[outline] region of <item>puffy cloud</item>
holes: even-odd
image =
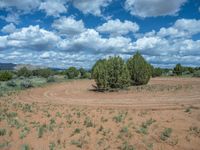
[[[180,19],[178,20],[177,20],[173,26],[168,28],[161,28],[159,32],[158,31],[158,36],[165,37],[169,36],[170,37],[174,38],[183,37],[191,37],[193,35],[200,33],[200,27],[199,29],[200,24],[200,20],[192,19]]]
[[[98,27],[97,26],[97,31],[104,33],[108,33],[115,36],[118,35],[125,35],[129,33],[130,32],[135,32],[139,30],[139,28],[138,24],[135,23],[130,21],[126,20],[123,22],[122,22],[118,19],[114,20],[110,20],[102,25]]]
[[[14,7],[18,9],[19,10],[27,11],[28,12],[32,10],[33,9],[37,8],[39,5],[40,4],[40,0],[1,0],[0,3],[0,8],[4,8],[6,9]]]
[[[59,0],[49,0],[41,3],[39,8],[40,10],[44,10],[48,16],[53,16],[57,17],[62,13],[68,12],[67,11],[67,10],[64,4],[66,3]]]
[[[38,25],[36,26],[31,26],[23,28],[22,29],[17,31],[13,33],[8,35],[7,38],[7,46],[17,48],[23,49],[27,49],[40,50],[38,51],[44,50],[48,50],[55,47],[56,42],[59,41],[59,37],[57,36],[52,32],[47,31],[43,29],[41,29]]]
[[[128,38],[123,37],[119,36],[110,38],[103,38],[98,32],[93,29],[87,29],[87,30],[76,36],[70,39],[66,39],[61,42],[60,43],[60,47],[64,50],[76,52],[84,51],[88,53],[96,53],[94,54],[101,53],[114,53],[125,52],[131,49],[131,40]]]
[[[11,23],[7,25],[2,28],[1,31],[5,33],[11,33],[15,31],[16,29],[15,25],[12,23]]]
[[[171,15],[175,15],[179,12],[180,8],[187,0],[152,0],[126,0],[125,5],[125,9],[129,11],[133,15],[141,17],[153,17],[160,16]]]
[[[74,7],[75,7],[81,11],[85,14],[92,14],[98,16],[102,15],[101,14],[101,9],[109,5],[109,2],[110,4],[112,0],[72,0],[73,2]]]
[[[78,34],[84,31],[85,29],[84,24],[82,20],[78,20],[78,21],[71,17],[62,17],[58,19],[53,22],[52,27],[56,29],[61,35],[68,35],[70,36]]]
[[[78,21],[71,17],[62,17],[63,21],[57,19],[54,23],[57,21],[57,28],[55,28],[59,32],[44,30],[37,25],[35,26],[30,26],[19,29],[12,33],[0,37],[0,49],[1,53],[0,57],[2,62],[9,62],[22,63],[21,60],[25,63],[29,63],[39,65],[43,65],[57,67],[66,67],[73,66],[90,68],[93,63],[98,59],[112,55],[119,55],[125,58],[129,57],[137,50],[141,51],[145,58],[155,65],[170,67],[179,62],[185,65],[200,65],[199,61],[200,57],[200,40],[193,40],[191,36],[200,32],[192,29],[188,30],[187,26],[191,23],[192,20],[178,20],[170,27],[166,28],[161,28],[158,32],[154,31],[142,34],[136,36],[136,40],[132,42],[132,39],[119,34],[115,36],[110,36],[108,37],[101,34],[95,29],[87,29],[84,25],[81,20]],[[194,24],[198,23],[198,19],[192,22],[192,28],[198,28]],[[70,29],[70,23],[67,22],[72,22],[71,26],[76,28]],[[63,34],[69,35],[71,36],[62,36]],[[180,26],[180,21],[183,23]],[[65,19],[69,21],[64,22]],[[69,32],[73,30],[72,34]]]

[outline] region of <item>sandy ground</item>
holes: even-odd
[[[77,80],[66,83],[56,84],[50,85],[47,87],[28,90],[21,93],[16,97],[16,100],[26,102],[33,102],[46,103],[48,102],[58,104],[71,104],[76,105],[99,106],[116,107],[114,106],[125,107],[129,107],[137,109],[150,109],[171,108],[180,108],[184,104],[191,104],[198,105],[200,101],[200,79],[182,78],[155,78],[150,81],[147,87],[132,87],[129,91],[111,92],[103,92],[105,93],[91,91],[93,90],[94,81],[90,80]]]
[[[147,86],[131,87],[129,90],[116,92],[106,92],[102,93],[93,91],[93,87],[94,81],[90,80],[78,80],[57,84],[53,84],[43,87],[26,90],[14,95],[0,99],[0,111],[1,115],[0,120],[1,129],[6,129],[6,134],[0,136],[0,148],[13,150],[20,149],[25,143],[32,149],[40,150],[53,149],[86,149],[93,150],[114,149],[130,150],[134,149],[149,150],[198,150],[200,146],[200,79],[194,78],[153,78]],[[12,112],[16,112],[18,115],[12,116]],[[171,133],[166,133],[169,128]]]

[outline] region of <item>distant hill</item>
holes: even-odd
[[[12,63],[0,63],[0,70],[14,70],[17,65]]]
[[[41,69],[47,68],[49,67],[39,66],[28,64],[20,64],[6,63],[0,63],[0,70],[18,70],[24,67],[25,67],[30,70]],[[61,71],[65,69],[57,68],[49,68],[56,71]]]

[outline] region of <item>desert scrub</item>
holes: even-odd
[[[20,136],[20,140],[21,139],[25,138],[30,131],[30,128],[26,127],[25,127],[21,130],[20,134],[19,138]]]
[[[87,140],[86,142],[85,137],[81,137],[77,140],[73,140],[72,139],[71,144],[74,145],[79,148],[82,148],[84,144],[87,144]]]
[[[71,136],[75,136],[73,135],[78,134],[82,131],[81,130],[80,128],[76,128],[72,133]]]
[[[56,145],[55,144],[54,142],[50,142],[49,146],[49,150],[55,150]]]
[[[33,87],[33,85],[31,81],[29,80],[24,80],[26,81],[22,81],[20,85],[21,88],[24,89]]]
[[[121,128],[118,136],[116,136],[120,139],[123,139],[124,137],[129,138],[133,137],[132,136],[132,135],[128,127],[129,126],[125,126]]]
[[[2,128],[0,128],[0,136],[2,136],[6,135],[6,129]]]
[[[165,128],[163,132],[161,133],[160,138],[160,139],[164,141],[168,139],[169,138],[170,138],[172,131],[172,129],[170,128]]]
[[[22,145],[20,150],[30,150],[30,148],[28,144],[24,144]]]
[[[124,121],[128,113],[128,112],[123,113],[121,112],[119,113],[118,114],[118,115],[113,117],[113,121],[115,121],[117,123]]]
[[[135,149],[134,145],[129,144],[128,142],[124,142],[120,147],[117,148],[120,150],[135,150]]]
[[[84,121],[84,125],[87,127],[93,127],[94,125],[91,119],[87,116]]]
[[[147,134],[148,134],[148,128],[152,123],[157,122],[155,120],[151,118],[152,119],[147,120],[147,121],[142,123],[137,131],[138,133]]]
[[[12,87],[16,87],[17,85],[15,81],[11,80],[12,81],[9,81],[5,84],[8,86]]]
[[[53,76],[49,76],[51,77],[48,77],[46,82],[48,83],[55,82],[55,78]]]
[[[198,126],[192,126],[194,127],[190,127],[189,130],[190,133],[196,136],[199,136],[200,138],[200,128],[196,127]]]
[[[38,138],[42,138],[43,135],[46,130],[46,126],[47,128],[46,124],[42,124],[44,125],[38,127],[37,132],[38,130]]]

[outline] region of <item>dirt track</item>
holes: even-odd
[[[94,81],[90,80],[77,80],[63,83],[59,84],[53,84],[45,87],[32,89],[25,91],[21,92],[15,99],[19,101],[28,102],[50,103],[59,104],[83,105],[92,106],[99,107],[97,106],[108,107],[130,107],[140,109],[177,109],[182,108],[183,105],[193,105],[199,108],[200,104],[200,79],[194,78],[153,78],[150,82],[146,88],[137,87],[133,87],[127,91],[113,92],[109,92],[101,93],[92,91],[93,87]]]

